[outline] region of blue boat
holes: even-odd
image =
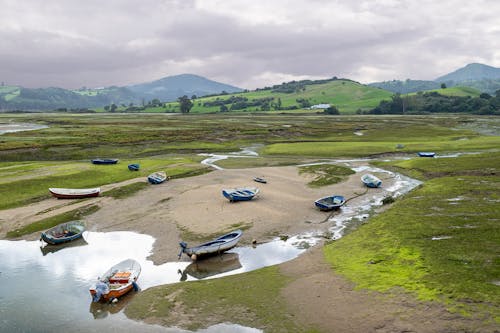
[[[113,164],[117,164],[118,160],[119,159],[104,159],[99,158],[95,159],[93,159],[90,161],[94,164],[105,165]]]
[[[375,176],[371,174],[366,174],[361,177],[362,182],[368,187],[373,188],[377,188],[381,186],[382,182],[380,179]]]
[[[85,224],[81,221],[77,220],[60,224],[42,233],[40,239],[44,241],[49,244],[60,244],[72,241],[81,238],[83,233],[85,230]]]
[[[343,196],[339,195],[332,195],[334,196],[329,196],[321,198],[315,201],[315,204],[319,209],[323,211],[327,211],[340,208],[345,202],[345,198]]]
[[[222,192],[223,196],[227,198],[230,202],[241,201],[248,201],[255,197],[259,192],[259,188],[254,188],[251,187],[247,188],[241,188],[227,189],[223,189]]]
[[[433,157],[435,156],[435,152],[418,152],[418,156],[423,157]]]
[[[160,184],[164,182],[168,178],[165,172],[163,171],[160,171],[153,173],[148,176],[148,182],[152,184]]]
[[[128,169],[131,171],[138,171],[140,169],[140,165],[136,163],[132,164],[130,164],[128,165]]]
[[[188,247],[186,242],[181,242],[179,243],[181,250],[179,254],[179,259],[182,255],[184,253],[191,258],[195,260],[201,257],[219,254],[231,249],[236,246],[242,235],[242,230],[236,230],[221,236],[213,240],[194,247]]]

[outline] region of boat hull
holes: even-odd
[[[335,209],[339,209],[345,202],[345,198],[342,196],[331,196],[327,197],[324,197],[319,199],[315,201],[315,206],[319,208],[320,210],[325,211],[330,211]]]
[[[129,166],[128,164],[128,169],[131,171],[139,171],[140,167],[140,165],[138,164],[130,164]]]
[[[85,230],[85,226],[83,222],[79,221],[70,221],[72,222],[63,223],[52,228],[46,231],[41,233],[41,239],[47,243],[53,245],[55,245],[70,242],[81,238]]]
[[[122,296],[134,289],[138,289],[136,283],[141,271],[141,267],[139,263],[132,259],[127,259],[111,267],[93,287],[89,288],[89,291],[94,301],[109,301]],[[106,286],[107,288],[106,292],[102,292],[102,290],[98,290],[100,286]],[[99,291],[99,299],[95,300],[95,298]]]
[[[187,247],[187,244],[181,242],[181,254],[184,253],[188,256],[192,258],[194,254],[198,258],[220,254],[231,249],[235,247],[239,241],[242,235],[242,230],[237,230],[230,233],[224,235],[217,238],[212,241],[205,243],[195,247]]]
[[[420,157],[434,157],[435,155],[435,153],[433,152],[419,152],[418,155]]]
[[[148,182],[154,185],[156,184],[160,184],[167,180],[168,177],[167,177],[165,172],[156,172],[154,173],[149,175],[148,178]]]
[[[362,181],[367,187],[372,188],[377,188],[381,186],[382,182],[381,180],[374,176],[369,174],[365,175],[361,178]]]
[[[101,165],[105,165],[116,164],[118,163],[118,159],[93,159],[90,161],[94,164]]]
[[[243,201],[248,201],[252,200],[258,193],[260,191],[256,188],[238,188],[234,189],[223,189],[222,192],[223,196],[229,200],[230,202]]]
[[[84,198],[95,197],[99,196],[100,192],[100,188],[82,189],[76,189],[54,188],[49,188],[49,193],[50,191],[51,195],[59,199],[77,199]]]

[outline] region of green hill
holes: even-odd
[[[482,92],[474,88],[466,86],[454,86],[454,87],[442,89],[437,89],[427,90],[423,92],[436,92],[442,95],[449,96],[457,96],[464,97],[468,96],[473,97],[479,97],[481,93]]]

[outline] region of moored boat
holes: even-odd
[[[255,197],[259,192],[259,188],[248,187],[244,187],[246,188],[223,189],[222,192],[223,196],[227,198],[230,202],[241,201],[248,201]]]
[[[97,283],[89,289],[95,303],[101,300],[106,301],[111,301],[127,293],[133,289],[138,290],[138,287],[136,283],[141,271],[141,265],[135,260],[131,259],[127,259],[113,266],[107,271],[106,271],[102,277],[98,279]]]
[[[153,173],[148,176],[148,182],[152,184],[160,184],[167,180],[168,178],[165,172],[163,171],[159,171]]]
[[[201,257],[219,254],[231,249],[236,246],[242,235],[242,230],[236,230],[221,236],[213,240],[199,245],[194,247],[188,247],[188,244],[184,242],[180,242],[181,250],[179,254],[179,258],[181,257],[182,253],[184,253],[191,258],[195,260]]]
[[[49,244],[55,245],[56,244],[60,244],[72,241],[81,238],[83,233],[85,230],[85,225],[83,221],[76,220],[60,224],[41,233],[40,239],[44,241]]]
[[[97,159],[93,159],[90,161],[94,164],[116,164],[118,163],[118,159],[107,159],[95,158]]]
[[[59,199],[74,199],[91,197],[95,197],[99,196],[100,192],[100,188],[73,189],[67,188],[49,188],[49,192],[55,197]]]
[[[433,157],[435,156],[435,152],[418,152],[418,156],[421,157]]]
[[[379,178],[371,174],[366,174],[361,177],[362,182],[368,187],[372,188],[376,188],[381,186],[382,182]]]
[[[329,196],[321,198],[315,201],[315,204],[320,210],[327,211],[340,208],[345,202],[345,198],[343,196],[339,195],[331,195],[333,196]]]
[[[132,171],[138,171],[140,169],[140,165],[136,163],[132,163],[134,164],[129,164],[128,167],[129,170]]]

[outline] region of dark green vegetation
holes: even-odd
[[[314,175],[315,179],[307,184],[310,186],[313,187],[319,187],[339,183],[344,180],[350,175],[355,173],[352,169],[345,167],[335,165],[325,164],[318,165],[303,166],[299,168],[299,173],[306,173]]]
[[[250,327],[263,329],[267,332],[315,332],[314,328],[301,326],[288,313],[286,304],[280,296],[280,291],[289,280],[280,273],[276,265],[248,273],[230,276],[220,279],[214,279],[170,285],[151,288],[142,293],[140,297],[135,297],[125,310],[126,315],[131,318],[140,320],[153,317],[161,321],[163,325],[170,326],[179,325],[179,322],[183,322],[183,328],[194,330],[227,321]]]
[[[336,271],[341,273],[356,283],[358,287],[380,291],[403,291],[415,294],[419,299],[443,302],[450,310],[467,315],[483,314],[486,320],[495,320],[500,323],[500,301],[498,290],[500,271],[500,241],[498,205],[500,201],[500,152],[437,159],[415,159],[403,161],[378,163],[381,167],[388,167],[421,179],[426,182],[421,187],[395,203],[389,210],[374,218],[354,232],[325,247],[325,254]]]
[[[71,221],[80,219],[85,216],[93,213],[100,208],[96,205],[88,205],[75,210],[74,210],[52,217],[48,218],[32,223],[21,228],[10,231],[6,234],[7,238],[14,238],[19,237],[33,233],[39,231],[43,231],[51,228],[59,224]]]

